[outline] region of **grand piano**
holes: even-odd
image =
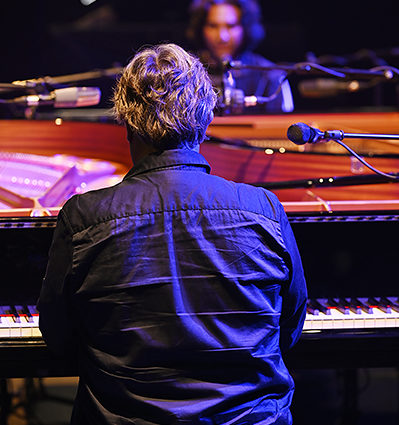
[[[304,122],[322,129],[341,129],[347,132],[399,134],[399,112],[386,113],[302,114],[267,116],[215,117],[208,131],[209,140],[203,143],[201,150],[208,160],[214,173],[233,180],[268,187],[278,195],[286,210],[298,242],[308,283],[309,299],[305,326],[299,344],[288,354],[287,362],[291,368],[347,368],[385,366],[399,366],[399,299],[398,295],[399,221],[399,185],[395,183],[373,179],[371,173],[333,142],[307,147],[293,145],[286,137],[287,127],[296,122]],[[46,265],[48,252],[59,209],[71,195],[118,182],[131,166],[124,128],[109,122],[76,122],[57,118],[53,120],[3,120],[0,126],[0,265],[2,272],[0,296],[0,377],[68,376],[76,373],[75,365],[62,362],[49,352],[38,329],[38,314],[35,307]],[[384,141],[364,140],[347,144],[383,172],[396,172],[399,167],[399,143],[392,140]]]

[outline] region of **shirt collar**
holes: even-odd
[[[123,179],[127,179],[137,175],[158,169],[184,165],[195,166],[204,169],[204,172],[210,173],[211,167],[204,157],[199,153],[187,148],[183,148],[179,149],[174,149],[162,151],[150,154],[145,157],[134,165]]]

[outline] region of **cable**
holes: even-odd
[[[344,147],[349,152],[358,159],[361,163],[374,172],[384,177],[386,177],[395,180],[399,180],[399,176],[397,175],[389,174],[381,171],[375,168],[368,163],[353,150],[343,142],[338,140],[333,140],[337,143]]]

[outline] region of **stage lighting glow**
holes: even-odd
[[[97,0],[80,0],[82,5],[87,6],[88,6],[96,1]]]

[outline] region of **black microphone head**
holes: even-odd
[[[289,140],[298,145],[302,145],[310,142],[311,143],[313,142],[315,135],[314,130],[309,126],[304,123],[297,123],[290,126],[287,131],[287,136]]]

